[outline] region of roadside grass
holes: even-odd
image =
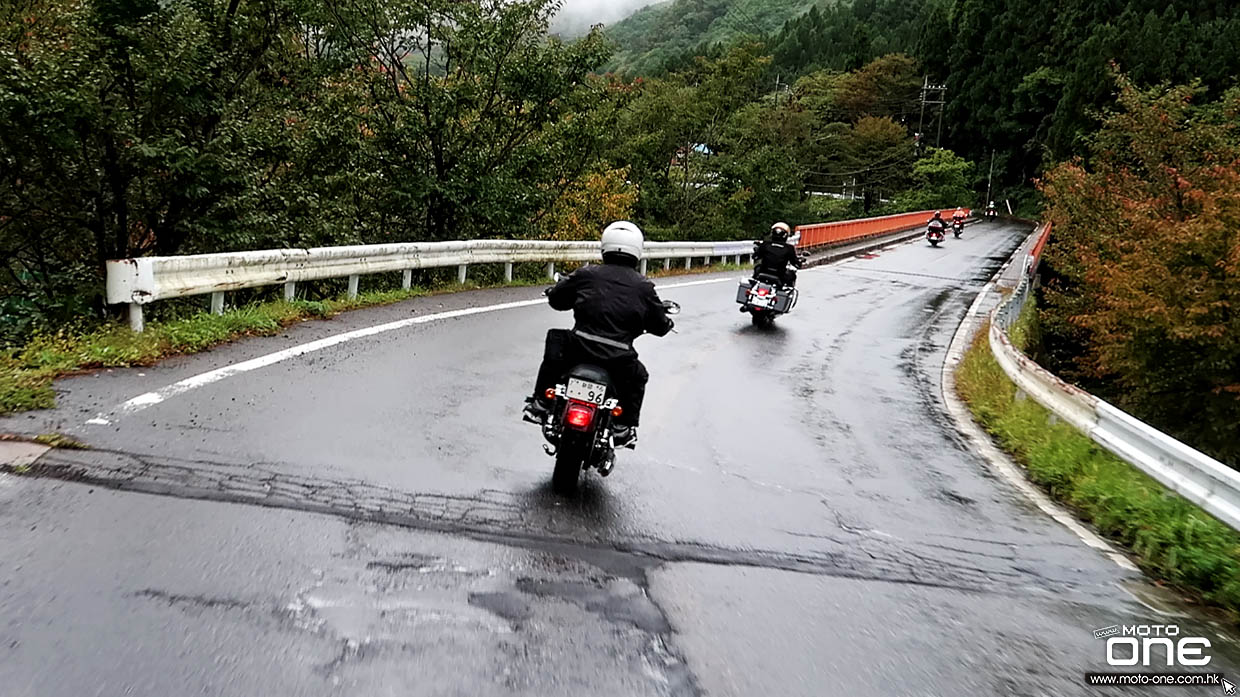
[[[355,299],[339,298],[308,300],[254,302],[217,315],[204,312],[148,323],[144,332],[135,334],[124,323],[114,322],[93,329],[69,328],[36,334],[22,346],[0,350],[0,415],[55,407],[55,394],[51,384],[56,378],[90,370],[151,365],[168,356],[195,353],[244,337],[272,335],[293,324],[307,320],[328,318],[345,311],[390,304],[418,297],[486,288],[539,286],[551,283],[547,278],[519,277],[509,283],[485,276],[477,281],[442,283],[429,288],[385,289],[362,293]],[[650,277],[661,277],[739,270],[746,267],[728,264],[691,268],[651,269]]]
[[[1019,392],[992,356],[984,326],[961,362],[956,375],[957,388],[979,423],[1026,469],[1029,478],[1108,537],[1127,548],[1143,570],[1169,584],[1226,610],[1234,623],[1240,616],[1240,534],[1105,450],[1071,426],[1058,421],[1049,411]],[[1033,312],[1026,312],[1008,333],[1021,350],[1037,333]]]

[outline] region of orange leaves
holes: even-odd
[[[1047,258],[1055,273],[1046,295],[1050,325],[1077,328],[1084,343],[1075,365],[1096,380],[1106,396],[1139,413],[1155,414],[1213,393],[1213,418],[1240,422],[1240,312],[1240,188],[1240,141],[1221,103],[1192,106],[1190,87],[1140,91],[1121,80],[1121,112],[1110,115],[1098,136],[1089,168],[1076,161],[1059,165],[1039,184],[1049,203],[1047,217],[1057,223]],[[1199,444],[1218,454],[1240,458],[1240,436],[1219,440],[1218,422],[1205,428],[1169,413],[1161,425],[1181,434],[1195,434]]]
[[[543,226],[552,240],[596,240],[602,227],[611,222],[631,218],[638,194],[634,187],[627,183],[627,169],[615,169],[588,173],[574,182],[560,182],[563,192],[547,212],[543,220]]]

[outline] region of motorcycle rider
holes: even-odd
[[[795,286],[797,278],[796,270],[802,267],[802,261],[795,247],[787,242],[792,232],[791,227],[786,223],[778,222],[772,225],[768,239],[761,242],[757,242],[754,249],[755,275],[768,274],[778,278],[783,285],[790,288]]]
[[[952,217],[952,223],[963,223],[967,217],[962,207],[958,207],[954,213]]]
[[[944,235],[948,224],[942,217],[942,211],[935,211],[934,215],[927,224],[928,231],[936,231]]]
[[[622,408],[622,414],[615,419],[613,436],[616,447],[632,447],[636,441],[636,432],[649,375],[633,346],[633,341],[645,332],[662,337],[669,333],[674,325],[652,283],[637,270],[643,252],[644,235],[638,226],[628,221],[618,221],[607,226],[601,235],[602,265],[588,265],[561,279],[547,293],[551,308],[560,311],[573,311],[575,323],[572,331],[553,329],[547,333],[544,357],[537,376],[534,395],[527,400],[523,418],[540,424],[554,405],[545,395],[575,364],[588,363],[601,367],[610,375],[613,389]]]

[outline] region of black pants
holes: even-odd
[[[649,376],[645,367],[636,356],[613,359],[601,359],[582,347],[580,340],[567,330],[553,329],[548,331],[543,359],[538,372],[534,393],[535,399],[543,399],[545,391],[554,386],[575,366],[582,363],[595,365],[607,371],[612,380],[612,388],[622,408],[622,415],[614,420],[617,424],[636,427],[639,423],[641,409]]]

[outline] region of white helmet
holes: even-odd
[[[771,226],[771,232],[772,236],[785,241],[792,233],[791,227],[786,222],[777,222]]]
[[[621,253],[629,255],[638,260],[642,259],[644,244],[644,236],[640,228],[632,222],[626,221],[618,221],[610,224],[603,230],[601,237],[601,248],[603,256],[610,253]]]

